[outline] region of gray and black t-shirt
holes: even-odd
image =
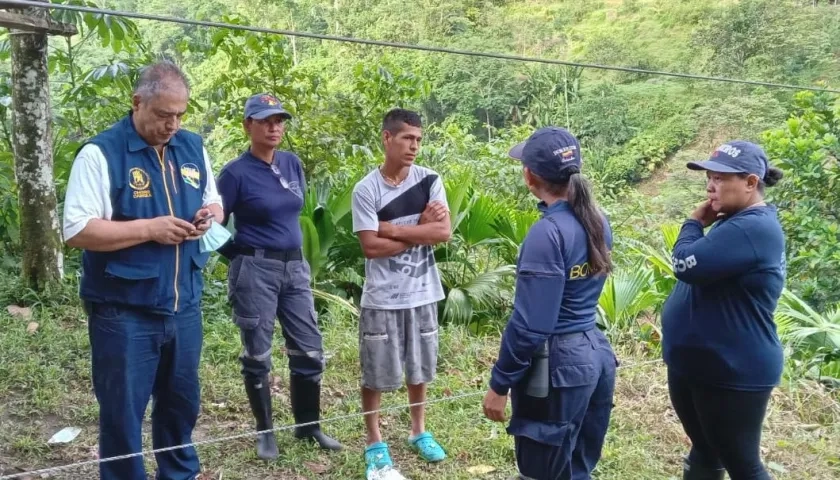
[[[353,233],[366,230],[378,231],[379,222],[384,221],[396,225],[417,225],[422,213],[430,202],[439,201],[448,206],[442,180],[437,173],[430,169],[413,164],[406,179],[397,187],[387,184],[378,169],[371,172],[355,185],[352,200]],[[375,309],[407,309],[439,301],[444,298],[444,292],[434,258],[433,247],[426,245],[416,245],[394,256],[386,258],[366,259],[365,265],[366,277],[360,307]]]

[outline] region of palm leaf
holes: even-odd
[[[450,285],[443,313],[444,320],[460,323],[469,323],[473,314],[477,310],[489,308],[505,300],[512,290],[505,282],[506,278],[515,273],[515,265],[505,265],[494,269],[477,274],[468,281],[461,285],[454,284],[457,274],[450,271],[445,274],[441,271],[442,280]]]
[[[472,316],[473,309],[472,304],[466,292],[459,288],[454,288],[449,291],[444,305],[443,318],[448,322],[459,324],[468,324]]]
[[[494,225],[502,209],[501,204],[495,199],[488,195],[481,194],[471,198],[469,202],[465,217],[459,220],[457,229],[458,233],[462,235],[465,241],[469,245],[474,246],[487,239],[495,238],[497,234]]]
[[[312,292],[314,298],[323,300],[339,307],[346,311],[354,317],[359,315],[359,312],[355,305],[347,300],[336,295],[314,288],[313,287]]]
[[[604,320],[610,328],[624,329],[643,312],[658,303],[659,298],[651,288],[653,281],[653,275],[650,269],[646,268],[641,263],[637,263],[633,268],[619,270],[611,275],[607,280],[599,300],[599,306]]]
[[[501,210],[494,223],[494,227],[499,235],[519,245],[521,245],[530,229],[539,218],[539,212],[527,210],[525,211],[508,208]]]
[[[505,286],[505,279],[515,273],[516,269],[515,265],[503,265],[492,270],[484,272],[475,276],[472,280],[462,287],[473,302],[477,305],[484,307],[488,306],[494,301],[503,299],[506,292],[511,290]]]
[[[456,219],[463,218],[462,212],[466,209],[466,204],[467,200],[471,195],[473,182],[472,181],[472,175],[466,172],[459,175],[449,177],[445,184],[447,195],[447,202],[449,207],[452,223],[452,230],[455,231],[457,227]]]
[[[675,224],[666,224],[661,226],[661,229],[665,243],[666,248],[669,252],[673,250],[675,244],[682,226]]]
[[[337,224],[339,222],[352,210],[352,194],[356,181],[351,179],[342,189],[332,189],[326,203],[327,207],[332,214],[333,222]]]
[[[304,256],[309,264],[311,271],[311,276],[314,280],[317,276],[324,259],[321,252],[318,230],[310,217],[301,215],[299,218],[299,223],[301,227],[303,239],[303,243],[302,248]]]
[[[806,346],[812,349],[824,347],[833,348],[840,348],[840,306],[821,314],[810,307],[807,303],[792,292],[784,289],[774,316],[780,336],[787,342],[797,346]]]

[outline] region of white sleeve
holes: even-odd
[[[64,204],[63,233],[65,242],[75,236],[85,228],[91,219],[99,219],[110,220],[112,215],[112,208],[110,196],[110,181],[107,162],[99,147],[93,144],[87,144],[80,151],[73,163],[68,181]]]
[[[442,179],[439,174],[437,178],[430,189],[430,201],[439,201],[444,204],[448,212],[449,207],[446,195],[444,184]]]
[[[352,197],[352,213],[353,233],[366,230],[379,231],[379,222],[373,199],[368,189],[356,187],[353,192]]]
[[[216,183],[212,168],[212,165],[206,148],[203,149],[205,165],[205,169],[207,177],[206,186],[203,195],[203,206],[207,206],[211,204],[218,204],[221,208],[222,204],[222,199],[218,192]]]

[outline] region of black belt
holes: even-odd
[[[265,258],[283,261],[298,261],[303,259],[303,255],[301,249],[280,250],[262,249],[256,249],[251,247],[239,246],[236,253],[249,256],[255,256],[258,250],[262,250],[263,254],[263,258]]]

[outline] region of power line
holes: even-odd
[[[428,46],[322,34],[302,32],[245,25],[238,25],[220,22],[185,19],[169,16],[120,11],[83,6],[45,3],[27,0],[3,0],[0,4],[7,8],[11,6],[53,9],[108,15],[121,17],[217,28],[221,28],[324,40],[421,51],[526,62],[559,65],[651,75],[684,78],[697,80],[723,82],[795,90],[804,90],[840,94],[840,90],[758,81],[673,72],[660,71],[618,66],[575,62],[552,59],[456,49],[444,47]]]

